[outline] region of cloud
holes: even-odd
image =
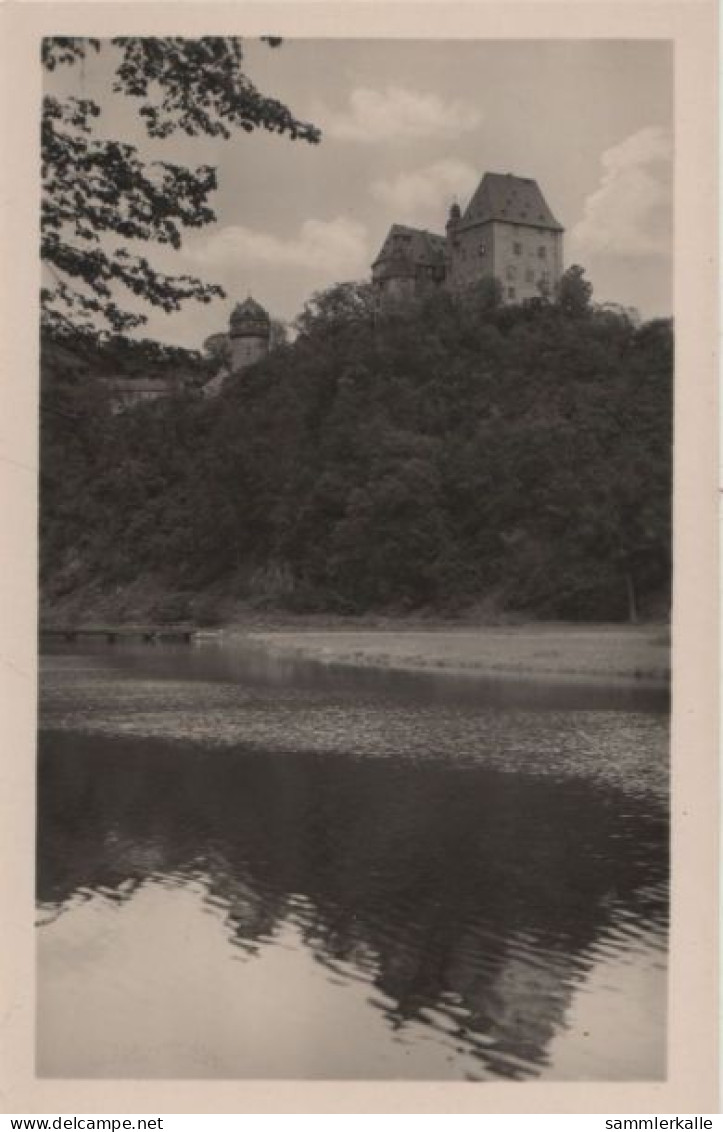
[[[672,142],[667,132],[657,127],[646,127],[604,152],[601,159],[603,170],[599,186],[585,201],[583,216],[571,233],[571,240],[577,250],[584,253],[605,253],[626,256],[656,256],[669,254],[672,223]]]
[[[444,209],[455,196],[466,197],[475,189],[479,179],[479,172],[466,163],[454,160],[442,160],[420,169],[402,173],[391,179],[379,179],[373,182],[370,191],[375,198],[399,212],[402,218],[434,210],[439,213],[441,224],[446,218]]]
[[[468,103],[457,100],[446,102],[436,94],[414,91],[395,86],[389,86],[383,91],[360,87],[351,92],[348,111],[336,112],[321,107],[316,114],[326,134],[337,139],[370,143],[398,139],[412,139],[457,136],[477,126],[481,120],[480,112]]]
[[[333,275],[352,273],[367,267],[369,259],[366,228],[362,225],[343,216],[330,221],[309,219],[303,222],[297,235],[287,238],[237,225],[228,226],[215,232],[204,242],[198,242],[188,248],[188,254],[199,267],[217,270],[227,268],[296,268]]]

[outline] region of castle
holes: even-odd
[[[509,303],[518,303],[530,298],[553,293],[563,271],[563,228],[550,210],[536,181],[508,174],[486,173],[463,214],[458,204],[451,206],[445,236],[399,224],[393,224],[372,267],[372,281],[379,310],[420,297],[438,288],[459,292],[487,279],[500,281],[502,301]]]
[[[407,302],[440,288],[459,293],[485,280],[497,280],[504,303],[518,303],[531,298],[553,294],[563,271],[563,228],[552,213],[536,181],[509,174],[485,173],[463,214],[458,204],[451,205],[445,235],[394,223],[372,265],[372,283],[379,312],[397,304]],[[211,336],[224,342],[225,365],[203,388],[206,395],[216,394],[229,374],[241,372],[269,353],[272,321],[264,308],[250,296],[231,313],[228,333]]]
[[[509,174],[485,173],[463,214],[458,204],[451,205],[444,235],[394,223],[372,265],[372,284],[379,312],[442,288],[458,294],[487,280],[497,281],[503,303],[518,303],[531,298],[553,294],[563,272],[563,228],[553,215],[536,181]],[[271,320],[267,311],[249,295],[246,300],[236,305],[230,317],[228,332],[212,335],[204,344],[209,350],[213,342],[221,349],[224,361],[218,372],[203,387],[204,396],[217,395],[229,374],[241,372],[267,355],[271,344]],[[154,382],[122,382],[119,378],[110,390],[115,412],[141,401],[171,395],[174,387],[164,379]]]
[[[223,357],[223,363],[216,375],[207,381],[203,387],[204,396],[215,396],[223,386],[229,374],[240,372],[266,356],[270,349],[271,329],[271,320],[267,311],[249,295],[246,300],[236,305],[230,316],[228,333],[217,333],[208,338],[204,344],[204,348],[209,351],[219,348]]]

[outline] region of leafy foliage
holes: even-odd
[[[53,415],[44,436],[43,571],[51,595],[98,576],[110,587],[145,573],[192,595],[213,584],[225,592],[298,608],[346,611],[432,609],[449,613],[481,602],[542,617],[622,619],[665,609],[670,578],[670,507],[673,341],[670,321],[637,324],[625,312],[589,306],[584,314],[547,301],[477,310],[442,295],[382,319],[370,317],[367,289],[346,285],[314,298],[297,339],[230,381],[215,401],[190,393],[115,417],[88,400],[83,424]]]
[[[223,294],[222,288],[187,275],[170,276],[158,271],[144,255],[129,250],[137,242],[180,248],[183,230],[203,227],[216,218],[209,201],[217,185],[215,169],[204,164],[194,170],[165,161],[144,162],[136,147],[96,136],[95,125],[102,112],[93,99],[69,97],[61,99],[48,92],[43,99],[41,138],[42,168],[41,257],[55,283],[42,291],[43,325],[55,335],[106,326],[118,334],[143,324],[147,316],[125,307],[117,296],[125,292],[171,313],[190,300],[205,302]],[[47,71],[79,65],[90,53],[114,50],[118,57],[113,90],[138,102],[138,113],[150,138],[165,138],[175,132],[229,138],[233,130],[265,130],[315,143],[321,135],[314,125],[298,121],[282,103],[261,93],[243,72],[243,45],[238,39],[214,37],[197,39],[120,37],[110,41],[56,37],[43,40],[42,59]],[[281,41],[266,37],[270,47]]]
[[[557,287],[557,301],[560,307],[564,312],[573,317],[583,317],[588,313],[593,291],[591,283],[585,279],[584,270],[580,265],[572,264],[562,275]]]
[[[315,292],[305,304],[303,309],[296,321],[295,328],[302,335],[330,333],[346,326],[362,323],[369,325],[373,323],[376,307],[372,285],[367,283],[345,282],[335,284],[323,291]]]

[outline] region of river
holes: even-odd
[[[668,711],[665,693],[622,685],[557,684],[351,669],[277,658],[258,647],[209,642],[198,645],[66,645],[41,657],[38,799],[37,1072],[46,1077],[288,1079],[651,1080],[664,1078],[668,883]]]

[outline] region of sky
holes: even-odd
[[[173,316],[145,307],[149,318],[139,335],[196,349],[212,333],[226,330],[231,307],[251,293],[277,319],[292,320],[312,293],[338,281],[365,278],[392,222],[411,224],[442,233],[450,205],[457,200],[463,209],[485,171],[535,178],[553,212],[564,228],[564,264],[581,263],[594,287],[594,300],[636,307],[644,319],[672,312],[673,47],[661,40],[286,40],[277,50],[251,40],[245,44],[245,70],[261,91],[286,103],[296,117],[320,126],[323,140],[317,146],[262,132],[236,134],[229,140],[175,137],[160,141],[147,139],[130,100],[109,91],[114,51],[45,78],[49,88],[95,98],[103,108],[97,133],[135,143],[145,158],[217,166],[219,187],[212,201],[216,223],[188,234],[179,253],[151,246],[140,249],[163,271],[193,274],[224,286],[229,296],[207,306],[191,302]]]

